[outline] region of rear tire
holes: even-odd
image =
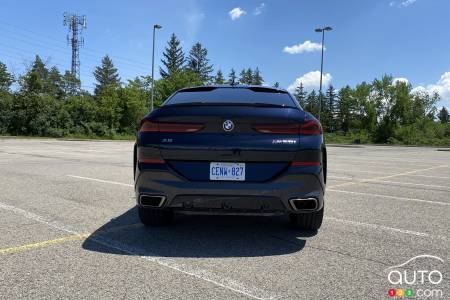
[[[156,209],[150,208],[138,207],[138,214],[141,221],[144,225],[149,226],[160,226],[167,225],[171,223],[172,223],[174,215],[172,211],[164,209]]]
[[[289,216],[291,225],[295,228],[297,229],[308,230],[317,230],[321,227],[324,213],[324,207],[318,211],[306,213],[290,214]]]

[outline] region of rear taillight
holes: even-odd
[[[162,132],[196,132],[204,128],[203,124],[195,123],[158,123],[159,131]]]
[[[322,134],[322,128],[320,124],[317,120],[310,120],[308,121],[307,121],[302,124],[301,125],[299,133],[301,135],[318,135]]]
[[[140,130],[140,132],[157,132],[158,130],[158,124],[154,122],[149,121],[145,119],[141,121]]]
[[[253,129],[259,132],[269,134],[298,134],[299,132],[300,125],[298,124],[294,124],[290,123],[292,124],[261,124],[253,125]]]
[[[318,135],[322,134],[322,129],[320,123],[316,120],[309,120],[304,123],[300,124],[295,123],[283,124],[258,124],[251,126],[254,130],[262,133],[271,134],[278,134],[313,135]]]
[[[196,132],[203,129],[204,125],[200,123],[183,123],[161,122],[154,122],[144,119],[141,123],[140,132],[162,132],[185,133],[189,133]]]

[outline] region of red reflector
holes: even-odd
[[[312,161],[293,161],[291,164],[291,166],[320,166],[320,162]]]
[[[262,133],[277,134],[297,134],[299,133],[300,125],[298,124],[294,124],[290,123],[292,124],[261,124],[253,125],[253,129],[257,131]]]
[[[302,135],[318,135],[322,134],[322,128],[320,124],[317,120],[309,120],[302,124],[301,125],[299,133]]]
[[[143,163],[156,164],[163,164],[166,162],[162,159],[158,158],[139,158],[139,163]]]
[[[158,122],[154,122],[144,119],[141,123],[140,132],[178,132],[183,133],[181,132],[187,133],[196,132],[203,129],[204,125],[199,123],[180,123]]]

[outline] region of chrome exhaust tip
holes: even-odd
[[[318,200],[315,198],[293,198],[289,200],[289,201],[293,210],[298,211],[313,211],[317,210],[318,206]]]
[[[166,197],[161,195],[145,195],[145,194],[139,196],[139,204],[143,207],[151,207],[156,208],[161,207],[163,206],[166,199]]]

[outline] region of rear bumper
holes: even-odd
[[[255,183],[251,182],[207,181],[188,181],[165,165],[161,165],[155,168],[138,169],[136,174],[135,189],[137,204],[140,205],[139,201],[140,195],[149,195],[166,196],[165,201],[161,204],[161,208],[168,208],[173,210],[218,213],[228,212],[233,213],[300,213],[305,211],[295,210],[289,200],[296,198],[313,198],[317,200],[316,208],[307,211],[319,210],[323,207],[324,199],[324,184],[322,180],[321,167],[308,167],[303,169],[312,173],[300,173],[298,168],[288,171],[269,182]]]

